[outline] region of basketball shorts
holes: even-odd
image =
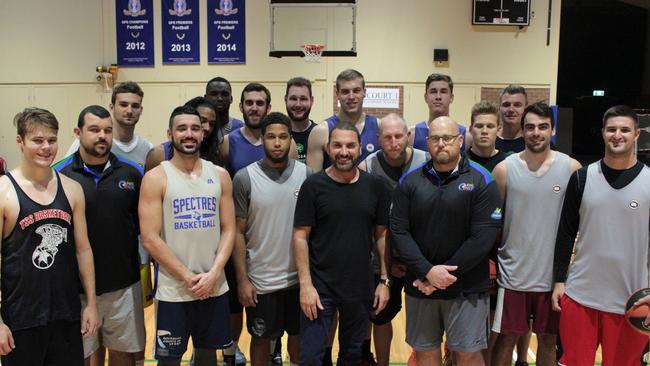
[[[2,366],[40,366],[44,365],[55,366],[84,366],[84,360],[80,320],[70,321],[56,320],[46,325],[11,332],[16,346],[8,355],[0,357]]]
[[[400,311],[402,307],[402,291],[404,287],[404,278],[399,278],[391,276],[390,278],[392,283],[390,290],[390,298],[384,309],[376,315],[374,315],[374,309],[370,321],[376,325],[382,325],[390,323]],[[379,276],[375,276],[375,286],[377,286],[379,282]]]
[[[299,288],[291,288],[257,296],[258,301],[255,307],[246,307],[246,320],[248,332],[252,336],[271,340],[282,336],[284,330],[290,335],[298,335],[300,327],[300,311]]]
[[[532,316],[533,322],[532,331],[539,334],[557,335],[558,331],[559,317],[559,313],[553,310],[551,304],[552,292],[525,292],[512,290],[503,288],[498,288],[497,303],[492,330],[497,333],[508,335],[524,336],[529,332],[530,328],[529,322]]]

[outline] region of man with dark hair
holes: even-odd
[[[525,143],[521,126],[521,121],[524,110],[528,104],[528,97],[525,89],[521,86],[512,84],[504,88],[500,94],[499,99],[502,127],[497,136],[496,147],[507,155],[520,152],[525,149]]]
[[[0,324],[0,349],[1,361],[4,366],[46,365],[65,366],[80,366],[84,364],[82,338],[94,335],[98,326],[93,257],[86,230],[85,203],[82,189],[77,182],[59,174],[50,167],[57,153],[58,120],[51,112],[38,108],[28,108],[16,115],[14,122],[17,128],[16,141],[22,154],[20,165],[0,178],[0,218],[2,255],[0,259],[2,296]],[[80,285],[88,301],[82,309],[79,296]]]
[[[482,165],[491,172],[498,163],[505,159],[506,155],[495,147],[497,134],[500,127],[499,108],[496,104],[486,101],[482,101],[472,106],[470,127],[469,130],[472,137],[472,142],[467,151],[468,157],[472,160]]]
[[[389,297],[389,281],[384,257],[386,228],[389,202],[387,189],[380,179],[358,169],[356,163],[360,154],[360,134],[352,123],[340,122],[331,129],[327,148],[332,164],[326,169],[309,177],[300,188],[294,222],[293,246],[300,286],[301,326],[300,365],[321,365],[334,312],[338,309],[339,317],[339,365],[357,365],[361,363],[362,352],[361,347],[366,334],[371,310],[378,314],[385,306]],[[376,248],[382,281],[373,289],[374,283],[370,252]]]
[[[404,174],[393,194],[390,221],[391,242],[398,256],[406,263],[407,271],[404,283],[413,284],[406,287],[406,342],[415,349],[417,365],[439,365],[441,361],[441,344],[444,332],[449,349],[454,352],[455,360],[459,365],[484,365],[481,350],[487,348],[488,292],[488,254],[492,247],[502,220],[498,190],[489,172],[483,167],[461,155],[462,136],[457,125],[451,118],[444,116],[433,120],[429,127],[428,144],[432,160]]]
[[[604,158],[573,173],[568,184],[555,245],[553,307],[556,311],[560,311],[560,334],[564,351],[559,363],[566,365],[593,365],[597,348],[602,347],[602,365],[630,366],[639,364],[639,356],[648,342],[648,337],[637,332],[627,324],[624,316],[627,298],[638,289],[648,287],[648,224],[650,216],[650,169],[636,158],[635,145],[640,133],[637,114],[630,107],[618,105],[609,109],[604,113],[602,135],[605,145]],[[575,259],[571,261],[575,245]]]
[[[229,109],[233,101],[231,84],[228,80],[222,77],[216,77],[207,82],[204,97],[213,103],[215,106],[217,114],[216,125],[221,130],[222,136],[224,136],[235,130],[240,128],[244,125],[244,121],[229,116]]]
[[[54,169],[78,182],[82,187],[86,203],[85,215],[88,226],[88,235],[94,255],[97,301],[101,325],[100,334],[84,339],[84,355],[90,365],[99,366],[105,363],[105,347],[109,348],[109,366],[135,365],[136,353],[145,351],[145,331],[142,294],[140,281],[138,245],[138,204],[140,184],[143,172],[140,165],[110,153],[113,129],[109,112],[101,106],[93,105],[83,109],[79,115],[78,126],[74,131],[80,143],[80,150],[54,165]],[[82,303],[87,302],[82,295]]]
[[[308,139],[312,130],[316,125],[309,117],[314,99],[312,95],[312,88],[310,80],[300,77],[290,79],[287,83],[285,97],[285,101],[287,113],[291,121],[291,133],[296,145],[298,156],[298,160],[304,163],[308,152]]]
[[[409,144],[415,148],[427,152],[428,150],[427,140],[428,132],[428,125],[436,118],[443,116],[449,116],[450,105],[453,101],[454,97],[453,90],[454,84],[450,76],[444,74],[432,73],[427,78],[425,82],[425,88],[424,99],[429,111],[429,115],[428,120],[420,122],[409,129],[410,134],[409,139]],[[462,150],[465,150],[465,142],[466,130],[464,126],[459,125],[460,133],[464,136]]]
[[[272,112],[262,120],[262,135],[265,157],[238,171],[233,180],[238,232],[233,256],[237,273],[239,300],[246,308],[248,330],[252,338],[250,349],[251,365],[268,366],[271,340],[279,339],[285,330],[289,335],[288,349],[292,366],[298,364],[299,330],[299,301],[298,280],[293,253],[291,246],[293,221],[296,202],[296,193],[311,171],[305,164],[288,158],[291,144],[291,119],[282,113]]]
[[[369,155],[364,161],[360,163],[359,168],[383,179],[390,189],[394,189],[397,185],[401,176],[413,168],[423,164],[427,161],[426,152],[408,147],[409,132],[406,123],[399,115],[392,113],[379,120],[379,145],[381,149]],[[393,330],[391,322],[401,309],[402,305],[402,292],[404,284],[405,265],[397,258],[393,256],[390,259],[391,265],[387,278],[392,282],[390,288],[390,299],[385,309],[371,319],[378,366],[388,366],[390,358],[390,347],[393,335]],[[367,338],[367,345],[364,340],[364,359],[369,361],[374,358],[370,352],[370,331]],[[377,282],[383,280],[380,276],[380,268],[375,257],[373,263]],[[389,236],[386,240],[388,249]]]
[[[203,132],[198,112],[190,106],[176,107],[171,115],[168,135],[174,148],[174,155],[170,161],[165,161],[145,174],[142,183],[139,208],[140,223],[145,246],[157,262],[157,288],[155,296],[158,301],[156,327],[155,358],[164,366],[179,366],[190,336],[194,346],[194,365],[199,366],[216,365],[216,350],[232,345],[229,323],[228,300],[226,293],[228,289],[224,274],[224,267],[231,254],[236,230],[232,197],[232,184],[228,173],[222,168],[200,158],[199,150]]]
[[[502,242],[498,250],[498,264],[499,268],[497,280],[499,286],[496,312],[492,330],[498,334],[492,355],[492,366],[509,366],[512,362],[512,353],[518,338],[526,336],[531,329],[529,322],[532,317],[532,330],[537,336],[537,365],[548,366],[556,364],[555,350],[559,316],[551,309],[553,249],[563,200],[569,178],[573,172],[581,167],[580,163],[565,154],[551,150],[551,139],[554,134],[553,112],[547,104],[539,102],[530,105],[524,110],[521,121],[526,146],[524,152],[512,154],[496,166],[493,172],[503,200],[504,216]]]
[[[326,119],[325,122],[315,127],[309,137],[306,163],[316,172],[328,167],[331,163],[326,150],[329,134],[338,123],[343,122],[352,123],[360,133],[361,138],[360,145],[361,150],[356,163],[359,163],[378,148],[377,135],[378,121],[376,117],[365,113],[362,109],[366,91],[364,77],[359,71],[348,69],[341,72],[336,79],[336,97],[341,106],[338,113]]]

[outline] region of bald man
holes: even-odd
[[[484,365],[481,350],[487,348],[488,292],[489,264],[488,257],[501,223],[500,194],[490,174],[485,168],[461,155],[462,136],[455,121],[448,117],[438,117],[430,123],[426,142],[432,159],[420,167],[413,169],[403,176],[393,194],[390,222],[391,242],[397,254],[407,267],[405,279],[406,341],[415,350],[417,365],[440,365],[442,336],[445,332],[448,346],[454,354],[457,364],[467,366]]]

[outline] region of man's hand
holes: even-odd
[[[194,275],[191,281],[195,284],[189,289],[195,296],[201,300],[207,299],[213,292],[216,282],[219,277],[219,274],[210,271],[208,272]]]
[[[324,308],[321,303],[319,296],[315,288],[311,285],[300,286],[300,305],[303,312],[308,319],[313,320],[317,319],[318,315],[318,310],[323,310]]]
[[[15,347],[15,345],[11,330],[10,330],[6,324],[0,324],[0,355],[6,355],[12,351]]]
[[[97,309],[96,305],[86,305],[82,312],[81,327],[81,332],[84,338],[90,337],[96,333],[99,326],[99,322]]]
[[[251,283],[248,279],[249,278],[245,278],[238,281],[238,297],[239,301],[243,306],[248,307],[255,307],[258,301],[255,287]]]
[[[373,309],[375,309],[374,314],[376,315],[382,311],[386,306],[389,300],[390,296],[390,291],[389,287],[382,283],[379,283],[376,288],[374,296]]]
[[[422,281],[418,279],[413,282],[413,286],[417,288],[424,294],[428,296],[432,294],[435,290],[437,290],[434,286],[430,284],[428,280]]]
[[[638,300],[634,303],[633,308],[636,308],[643,305],[650,306],[650,295],[648,295]],[[650,325],[650,312],[649,312],[644,321],[644,325],[646,325],[646,326]]]
[[[560,312],[561,310],[560,301],[564,295],[565,293],[565,283],[557,282],[559,283],[555,283],[554,288],[552,294],[552,309],[555,311]]]
[[[445,289],[449,286],[456,282],[457,278],[449,273],[456,270],[458,266],[442,265],[434,265],[426,275],[426,280],[437,289]]]

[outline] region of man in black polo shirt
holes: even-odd
[[[500,197],[489,171],[460,154],[463,137],[456,123],[450,117],[437,117],[429,126],[427,142],[432,159],[423,166],[405,174],[393,194],[390,222],[391,243],[407,267],[406,284],[406,341],[414,348],[418,365],[440,364],[442,335],[446,332],[447,345],[455,354],[455,360],[460,365],[484,365],[480,350],[487,348],[488,290],[488,254],[495,240],[501,220]]]
[[[83,109],[79,115],[78,126],[74,131],[80,142],[79,150],[54,166],[56,170],[78,182],[82,186],[86,201],[86,217],[89,238],[94,255],[98,314],[101,326],[97,335],[84,339],[84,357],[90,360],[90,365],[104,365],[104,347],[109,348],[109,365],[135,365],[135,353],[144,350],[145,342],[142,294],[140,283],[138,244],[138,218],[137,211],[142,169],[138,164],[117,156],[110,152],[112,141],[112,121],[109,112],[101,106],[93,105]]]

